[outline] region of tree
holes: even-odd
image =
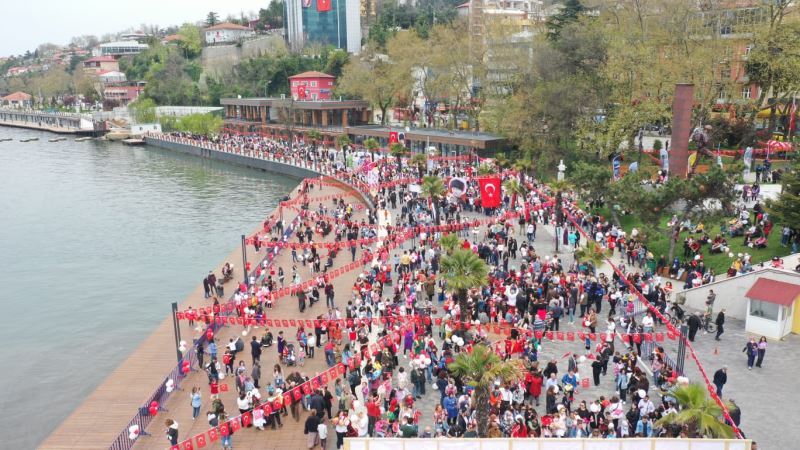
[[[562,30],[567,24],[576,22],[580,16],[587,9],[581,4],[580,0],[566,0],[558,13],[549,17],[546,23],[547,33],[548,38],[552,40],[556,40],[560,39]]]
[[[425,172],[427,163],[427,156],[423,153],[415,153],[409,160],[409,164],[416,167],[418,172],[418,177],[422,178]]]
[[[646,240],[649,236],[662,235],[670,236],[670,243],[668,261],[673,259],[675,246],[679,236],[680,226],[687,218],[692,217],[694,222],[706,221],[720,214],[732,212],[732,203],[735,196],[734,185],[739,173],[734,169],[728,172],[714,164],[707,173],[695,174],[686,179],[676,176],[670,177],[666,183],[658,187],[645,185],[641,182],[647,175],[640,172],[626,174],[621,180],[613,183],[610,196],[624,208],[638,217],[643,222],[643,232],[639,235]],[[666,224],[662,217],[674,213],[676,219]]]
[[[342,149],[345,150],[352,143],[348,135],[344,134],[337,136],[336,141],[337,146]]]
[[[447,190],[442,179],[436,176],[425,176],[422,181],[421,190],[422,196],[428,199],[428,203],[430,208],[434,214],[437,225],[441,220],[441,214],[439,210],[439,200],[447,191]]]
[[[474,396],[478,433],[479,437],[487,437],[490,409],[490,390],[495,381],[510,382],[515,382],[522,378],[525,370],[521,359],[512,359],[504,362],[491,348],[484,344],[475,345],[470,353],[459,353],[453,362],[447,368],[455,375],[462,378],[467,384],[474,387]]]
[[[575,259],[581,262],[592,264],[591,265],[593,272],[608,258],[612,255],[611,251],[604,248],[595,241],[593,240],[589,240],[586,246],[580,248],[575,251]]]
[[[777,200],[768,203],[768,211],[770,215],[776,222],[790,227],[796,231],[800,228],[800,160],[795,160],[790,168],[786,170],[782,177],[782,189],[780,195]]]
[[[444,249],[446,254],[448,255],[452,254],[455,249],[458,248],[461,242],[458,236],[452,233],[448,233],[439,239],[439,244],[443,250]]]
[[[135,123],[152,123],[156,122],[156,104],[151,98],[140,98],[129,104],[128,108],[131,114],[134,119]]]
[[[507,193],[512,194],[511,207],[513,210],[516,206],[518,196],[519,197],[525,197],[527,191],[524,185],[520,182],[518,178],[510,178],[503,183],[503,186]]]
[[[714,399],[709,398],[707,389],[699,384],[689,384],[676,388],[672,393],[680,407],[679,412],[666,415],[656,422],[656,426],[661,427],[672,425],[688,426],[688,437],[705,437],[723,439],[731,439],[735,437],[732,428],[723,421],[723,411]],[[727,401],[726,408],[733,409],[734,405]]]
[[[387,110],[411,90],[412,82],[410,72],[400,68],[386,56],[380,54],[373,48],[369,48],[356,58],[352,58],[344,67],[342,71],[342,77],[338,80],[337,92],[347,96],[357,97],[367,101],[374,107],[378,108],[381,113],[381,124],[385,125],[388,117]]]
[[[183,117],[178,120],[176,127],[179,131],[187,132],[210,137],[219,133],[223,125],[223,121],[221,117],[211,114],[194,113]]]
[[[190,59],[194,59],[202,53],[203,40],[200,29],[194,25],[186,23],[180,27],[177,34],[180,38],[178,45],[182,51],[185,58]]]
[[[271,0],[267,9],[261,8],[258,15],[259,19],[257,29],[262,30],[283,28],[284,24],[283,16],[284,12],[284,2],[281,0]]]
[[[461,305],[462,314],[466,315],[467,307],[466,303],[468,291],[471,289],[481,287],[487,283],[488,271],[488,267],[485,261],[478,257],[475,253],[468,249],[459,248],[453,251],[452,254],[443,256],[441,262],[441,272],[447,284],[447,288],[454,296]]]
[[[563,193],[572,189],[572,185],[569,181],[565,180],[557,180],[559,181],[554,181],[549,184],[550,188],[555,191],[555,202],[556,224],[558,226],[562,226],[564,221],[563,204]]]
[[[322,138],[322,137],[321,133],[315,130],[310,131],[306,133],[306,138],[310,140],[312,143],[313,148],[316,149],[316,147],[318,143]]]
[[[219,15],[215,12],[212,11],[208,13],[205,24],[210,27],[218,24],[219,22]]]
[[[389,154],[394,157],[395,157],[398,165],[398,172],[402,172],[402,157],[406,155],[407,150],[401,143],[395,142],[390,145],[389,150]]]
[[[374,161],[375,159],[375,152],[380,148],[380,144],[377,139],[373,138],[368,138],[364,141],[364,145],[370,153],[371,155],[371,160]]]
[[[608,164],[593,164],[581,161],[576,163],[573,167],[569,177],[572,184],[583,193],[583,198],[588,200],[590,207],[595,207],[600,206],[611,188],[612,171]]]

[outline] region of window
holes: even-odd
[[[292,85],[296,87],[299,84],[298,81],[294,81],[293,80]]]
[[[756,300],[750,299],[750,310],[749,315],[772,321],[778,321],[779,313],[781,306],[777,304]]]
[[[741,95],[742,99],[750,99],[751,97],[751,91],[750,86],[746,86],[742,88]]]
[[[310,84],[311,87],[315,87],[317,86],[317,82],[315,81],[311,81]]]

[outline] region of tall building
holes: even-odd
[[[360,53],[361,44],[361,7],[360,0],[287,0],[285,4],[286,10],[286,38],[290,48],[294,51],[300,51],[306,44],[314,42],[334,46],[354,54]]]

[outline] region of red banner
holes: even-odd
[[[317,10],[320,12],[326,12],[331,10],[331,0],[317,0]]]

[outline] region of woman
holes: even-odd
[[[558,386],[550,386],[546,393],[546,410],[547,414],[553,414],[557,413],[557,404],[556,406],[557,401],[556,397]]]
[[[170,443],[170,445],[174,446],[178,444],[178,423],[171,419],[166,419],[165,424],[167,427],[166,432],[165,430],[166,437]]]
[[[221,444],[223,450],[233,450],[232,439],[232,435],[235,431],[229,425],[229,433],[225,436],[221,436]],[[229,418],[226,413],[222,413],[219,417],[220,423],[225,423]]]
[[[530,376],[528,388],[528,392],[531,397],[533,397],[536,406],[539,406],[539,398],[541,394],[543,382],[544,382],[543,377],[540,371],[537,369],[530,373]]]
[[[347,410],[344,410],[339,413],[338,417],[334,419],[335,429],[337,437],[336,448],[339,449],[343,446],[343,439],[347,434],[350,423]]]
[[[748,370],[752,370],[756,358],[758,354],[758,345],[752,336],[745,346],[742,352],[746,353]]]
[[[755,366],[761,368],[762,364],[764,358],[767,346],[767,341],[766,337],[762,336],[759,341],[757,345],[757,360]]]
[[[192,418],[194,420],[199,416],[200,410],[202,403],[202,397],[199,388],[195,386],[192,389],[191,396],[190,394],[191,405],[193,409]]]

